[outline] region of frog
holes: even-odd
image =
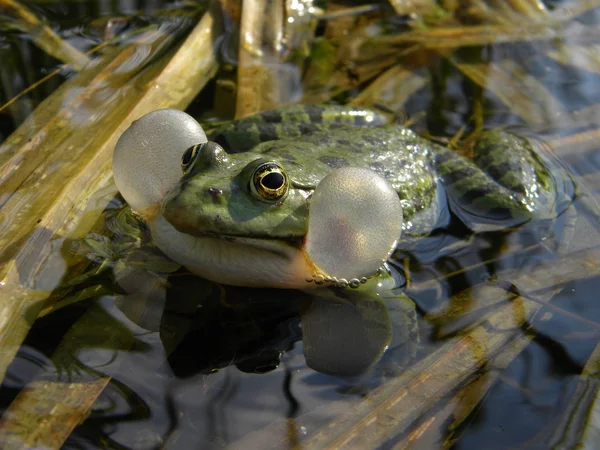
[[[418,342],[418,325],[414,302],[397,288],[397,282],[386,261],[393,251],[413,244],[439,227],[443,211],[449,209],[472,232],[502,230],[535,220],[556,219],[571,205],[575,188],[569,175],[556,161],[534,151],[528,139],[500,130],[483,131],[474,147],[472,160],[399,124],[390,123],[385,115],[372,110],[332,105],[297,105],[257,114],[213,127],[207,133],[192,119],[168,109],[174,117],[162,122],[146,117],[147,123],[138,124],[138,131],[118,143],[113,162],[116,183],[124,197],[145,220],[156,243],[163,252],[195,274],[226,285],[266,288],[315,290],[313,306],[303,313],[304,353],[310,366],[326,373],[361,373],[372,367],[387,347],[401,347],[414,356]],[[155,146],[162,159],[154,176],[142,175],[148,182],[139,189],[142,200],[128,194],[134,177],[127,169],[127,158],[149,159],[147,151],[153,139],[161,142]],[[352,199],[331,201],[343,194],[324,187],[326,179],[336,176],[361,191],[376,192],[356,208]],[[380,235],[388,236],[386,251],[360,270],[352,271]],[[355,207],[343,220],[356,220],[359,228],[345,235],[344,225],[327,227],[328,211],[343,211]],[[350,343],[365,347],[365,356],[349,362],[339,356],[339,349]],[[365,249],[349,256],[335,246],[360,247],[365,239]],[[369,207],[378,203],[381,196],[383,215],[369,214]],[[346,325],[336,326],[330,316],[341,315],[345,311]],[[144,142],[139,153],[130,151],[140,139]],[[342,268],[340,273],[323,270],[323,266]],[[157,180],[164,178],[166,185],[156,189]],[[166,177],[160,172],[177,165]],[[316,196],[321,206],[317,215]]]

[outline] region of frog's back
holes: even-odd
[[[437,181],[431,166],[432,144],[418,136],[409,129],[394,125],[374,127],[359,127],[348,125],[339,125],[294,138],[265,142],[253,148],[251,152],[262,153],[266,159],[278,160],[286,169],[294,183],[305,188],[314,188],[331,170],[344,167],[359,167],[371,169],[389,181],[401,198],[405,222],[410,226],[410,219],[423,210],[429,210],[437,200]],[[417,235],[428,230],[414,230]]]
[[[432,152],[433,144],[419,137],[411,130],[395,125],[387,125],[386,117],[374,111],[330,105],[296,105],[290,107],[261,113],[217,127],[208,133],[209,140],[217,142],[229,153],[249,152],[263,154],[266,159],[276,160],[282,164],[290,176],[293,185],[298,189],[312,190],[332,170],[347,166],[369,168],[388,180],[400,196],[403,209],[403,235],[424,235],[430,232],[439,214],[442,189],[438,189],[438,181],[432,169]]]

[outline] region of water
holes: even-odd
[[[410,444],[422,448],[545,448],[558,443],[574,447],[596,387],[587,380],[596,373],[594,349],[598,342],[600,311],[595,300],[600,281],[597,265],[600,236],[597,225],[598,157],[593,133],[596,128],[600,81],[589,59],[565,61],[551,53],[559,47],[545,41],[464,48],[447,59],[424,52],[411,60],[418,68],[403,86],[422,86],[406,95],[406,102],[388,96],[390,110],[400,101],[415,131],[450,138],[466,126],[467,135],[482,122],[487,127],[511,125],[540,142],[550,143],[578,182],[576,231],[568,257],[557,255],[551,235],[566,223],[526,225],[510,232],[472,234],[457,222],[419,242],[418,248],[396,253],[390,265],[397,282],[417,304],[420,343],[417,354],[409,361],[404,349],[390,348],[372,371],[357,377],[328,376],[310,369],[304,360],[301,318],[312,300],[301,292],[222,287],[164,265],[160,277],[133,270],[134,280],[125,287],[117,258],[94,255],[94,274],[59,292],[59,298],[78,293],[79,300],[35,321],[7,371],[0,392],[0,410],[6,419],[15,409],[14,401],[32,382],[45,382],[48,389],[70,383],[97,383],[84,390],[90,410],[71,408],[75,421],[63,448],[292,448],[296,443],[314,448],[345,444],[347,448],[402,448]],[[178,8],[180,4],[107,4],[79,2],[64,4],[31,4],[32,9],[48,19],[68,42],[84,52],[105,39],[108,32],[117,34],[168,21],[170,31],[190,25],[158,15],[156,10]],[[60,65],[32,44],[27,34],[0,30],[0,60],[13,62],[2,66],[2,103]],[[82,256],[92,252],[75,232],[54,242],[52,263],[34,280],[38,287],[53,289],[67,262],[89,262]],[[67,69],[0,113],[0,140],[4,140],[61,81],[76,75]],[[235,108],[225,82],[211,82],[188,110],[205,119],[226,119]],[[123,206],[110,183],[105,185],[86,212],[98,225],[93,229],[110,235],[103,223]],[[508,102],[501,72],[491,73],[482,87],[459,65],[490,61],[502,67],[516,82]],[[333,98],[339,101],[351,100],[370,82],[355,61],[347,67],[355,84]],[[117,85],[107,85],[102,97],[107,104],[89,112],[103,118],[123,96]],[[299,72],[289,60],[281,71],[290,73],[292,96],[299,96]],[[228,63],[235,63],[235,32],[228,28],[226,33]],[[363,332],[360,319],[352,310],[343,312],[342,322],[355,321],[356,335]],[[385,22],[388,31],[406,30],[407,17],[396,23],[393,18]],[[596,8],[573,24],[596,26]],[[352,361],[357,352],[341,344],[337,355]],[[19,218],[0,211],[3,228]],[[141,52],[130,70],[146,63]],[[153,252],[140,256],[162,265]],[[226,79],[232,68],[222,67],[221,80]],[[130,21],[126,16],[141,9],[143,13]],[[121,17],[108,28],[106,17]],[[211,107],[216,98],[228,104]],[[110,249],[118,253],[127,242]],[[332,313],[331,326],[341,319]],[[566,36],[563,45],[576,45]],[[97,210],[107,208],[99,221]],[[373,313],[377,323],[386,321]]]

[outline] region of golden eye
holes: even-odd
[[[275,202],[282,199],[287,195],[289,186],[287,175],[284,169],[279,164],[272,162],[260,164],[253,172],[251,182],[251,190],[254,196],[261,200]]]
[[[192,146],[187,149],[182,156],[181,162],[182,170],[185,172],[193,163],[198,155],[205,144],[199,144]]]

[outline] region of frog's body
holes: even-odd
[[[212,220],[205,216],[205,208],[193,208],[189,211],[184,207],[210,185],[225,191],[236,184],[235,177],[241,166],[258,159],[277,162],[284,167],[291,181],[292,190],[285,201],[294,202],[294,206],[286,208],[265,203],[244,194],[245,185],[236,186],[237,192],[245,198],[238,200],[232,196],[226,200],[229,207],[233,202],[236,206],[220,212],[228,215],[225,224],[221,224],[213,230],[229,235],[243,234],[244,227],[249,225],[254,218],[243,218],[235,216],[252,209],[260,223],[253,234],[257,236],[296,238],[304,236],[307,231],[307,209],[297,211],[297,207],[305,204],[306,197],[312,193],[319,182],[334,169],[344,167],[370,168],[388,180],[401,197],[404,219],[403,234],[424,235],[430,231],[437,217],[437,178],[431,168],[431,143],[421,139],[408,129],[394,126],[380,127],[362,127],[350,125],[339,125],[327,130],[320,130],[291,140],[285,138],[261,143],[247,152],[227,156],[230,161],[237,160],[242,163],[230,170],[223,165],[216,168],[211,166],[212,178],[206,171],[207,167],[199,161],[187,176],[175,198],[167,202],[164,211],[171,222],[195,235],[195,230],[204,230]],[[291,225],[284,221],[290,212],[297,217]],[[211,210],[210,214],[217,214],[212,198],[207,202]],[[296,202],[296,194],[300,194],[302,201]],[[223,136],[228,130],[221,130],[218,135]],[[184,218],[177,214],[185,210]],[[242,184],[247,180],[239,179]]]
[[[216,281],[241,285],[304,288],[315,270],[300,249],[307,233],[309,198],[319,182],[334,169],[347,166],[371,169],[388,180],[401,198],[403,219],[400,246],[405,239],[429,234],[436,225],[442,208],[446,207],[444,192],[448,192],[452,209],[473,230],[506,228],[532,219],[554,217],[567,205],[557,193],[564,190],[569,178],[555,166],[549,171],[525,140],[509,134],[492,131],[487,133],[476,147],[476,163],[458,155],[449,149],[419,137],[409,129],[397,125],[359,126],[382,123],[383,119],[373,113],[328,107],[304,106],[256,115],[214,130],[208,137],[224,146],[206,147],[183,176],[180,185],[163,201],[161,227],[173,225],[181,239],[170,233],[167,254],[180,260],[191,270]],[[280,202],[266,202],[252,195],[249,188],[251,171],[261,162],[275,162],[285,169],[289,178],[289,194]]]
[[[573,184],[562,168],[534,152],[528,141],[507,133],[492,131],[484,133],[474,149],[474,162],[449,149],[419,137],[407,128],[384,124],[385,120],[373,112],[339,107],[297,106],[260,114],[216,128],[209,135],[207,144],[190,148],[183,155],[184,175],[168,174],[174,179],[149,202],[138,201],[152,186],[151,180],[130,195],[126,157],[136,160],[138,153],[127,156],[128,149],[146,137],[147,129],[153,129],[156,140],[167,139],[162,135],[173,132],[164,123],[156,130],[154,117],[123,140],[115,153],[115,179],[128,202],[146,218],[155,243],[162,251],[194,273],[221,283],[252,287],[309,288],[324,281],[306,249],[311,196],[323,178],[335,169],[349,167],[370,169],[386,179],[399,196],[401,205],[396,220],[403,225],[397,247],[429,234],[438,224],[440,213],[448,208],[473,231],[503,229],[534,219],[552,219],[565,210],[572,200]],[[304,350],[310,365],[320,371],[337,374],[358,374],[370,367],[390,343],[390,316],[395,316],[392,346],[407,346],[413,353],[417,339],[416,317],[413,303],[403,294],[395,294],[376,315],[370,301],[382,301],[377,287],[393,288],[388,272],[380,271],[376,283],[369,282],[358,289],[338,289],[314,296],[318,305],[302,316],[305,339]],[[355,344],[374,357],[357,358],[338,352],[339,347]],[[347,299],[355,299],[346,324],[330,322],[348,305]],[[375,232],[381,224],[365,214],[364,231]],[[322,243],[340,230],[319,230]],[[193,137],[204,133],[187,124],[184,131]],[[360,232],[350,245],[360,246]],[[355,332],[363,325],[365,334]],[[329,308],[336,301],[340,307]],[[146,143],[138,150],[144,153]]]

